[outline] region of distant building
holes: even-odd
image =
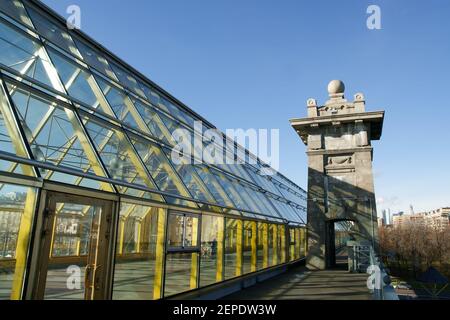
[[[382,217],[378,217],[377,219],[378,227],[381,227],[385,225],[385,219]]]
[[[450,207],[444,207],[431,211],[423,212],[406,215],[401,212],[393,215],[393,223],[394,227],[401,226],[406,224],[411,223],[418,225],[441,229],[447,227],[450,223]]]

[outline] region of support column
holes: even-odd
[[[257,271],[257,231],[257,223],[256,221],[252,221],[251,224],[252,237],[251,238],[251,272],[253,272]]]
[[[155,271],[153,289],[153,298],[158,299],[162,298],[163,281],[163,277],[165,249],[165,236],[166,214],[166,210],[158,208],[157,237],[156,249],[155,264]]]
[[[242,275],[242,271],[243,265],[242,261],[243,259],[243,244],[242,246],[243,238],[243,221],[241,220],[236,220],[236,273],[235,271],[236,276],[238,276]]]
[[[224,219],[223,217],[218,219],[218,225],[217,246],[217,253],[216,274],[216,281],[219,282],[223,280],[224,274],[224,237],[225,221],[225,217]]]
[[[272,265],[274,266],[278,264],[278,225],[274,225],[276,224],[272,225],[273,234],[272,243],[273,248],[272,253]]]
[[[267,223],[263,223],[263,268],[267,268],[269,265],[269,261],[268,234],[268,225]]]

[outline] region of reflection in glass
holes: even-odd
[[[56,216],[53,230],[45,289],[44,298],[54,300],[84,300],[87,289],[85,286],[85,276],[89,271],[86,267],[93,268],[88,261],[96,261],[94,258],[98,249],[97,242],[99,237],[100,225],[102,210],[102,206],[90,206],[73,203],[57,202],[55,207],[56,209]],[[70,286],[72,276],[78,278],[73,280],[76,285]]]
[[[44,16],[33,9],[29,6],[27,6],[27,10],[30,15],[34,25],[37,30],[46,38],[53,42],[61,48],[79,57],[80,57],[79,53],[75,46],[74,42],[68,32],[61,28],[58,22],[54,21],[48,16]]]
[[[34,214],[35,198],[36,189],[8,184],[0,184],[0,300],[17,299],[21,298],[23,280],[28,252],[31,229]]]
[[[0,63],[15,70],[24,75],[26,75],[60,91],[60,88],[50,79],[57,74],[51,65],[41,45],[36,41],[7,25],[6,23],[0,22]],[[48,72],[52,72],[51,76]]]
[[[221,260],[218,256],[218,246],[221,246],[221,233],[223,233],[224,218],[210,215],[203,215],[202,218],[201,243],[200,277],[200,282],[201,286],[212,284],[222,279],[222,273],[221,275],[222,266],[219,265]]]
[[[224,258],[225,278],[226,279],[232,278],[236,276],[237,256],[237,232],[238,224],[236,219],[230,219],[226,218],[225,242],[225,249],[224,247],[225,254]]]
[[[156,268],[160,268],[163,266],[156,263],[156,258],[157,254],[163,255],[162,252],[157,253],[158,225],[159,216],[163,209],[127,203],[122,203],[120,213],[119,227],[117,240],[113,292],[113,300],[150,300],[154,298]]]
[[[32,27],[31,21],[28,17],[27,13],[20,0],[8,0],[6,1],[0,1],[0,11],[1,11],[20,22],[30,27]]]
[[[197,268],[198,252],[192,253],[173,253],[167,254],[166,259],[165,278],[164,295],[165,297],[193,289],[197,287],[198,266]]]

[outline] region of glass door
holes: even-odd
[[[49,193],[47,201],[47,207],[44,213],[44,236],[42,244],[40,271],[37,294],[39,299],[64,300],[79,300],[84,299],[89,300],[106,298],[105,288],[108,252],[110,244],[112,205],[109,201],[56,193]]]

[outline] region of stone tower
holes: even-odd
[[[318,106],[316,99],[307,100],[307,118],[289,120],[291,124],[307,147],[308,163],[308,246],[307,267],[311,269],[324,269],[335,265],[334,223],[340,221],[349,221],[351,239],[358,241],[370,241],[377,251],[378,245],[377,215],[376,210],[372,167],[373,153],[372,140],[379,140],[381,136],[384,117],[384,111],[365,112],[365,99],[362,93],[355,94],[353,102],[347,101],[344,96],[345,87],[343,81],[333,80],[328,85],[329,100],[322,106]]]

